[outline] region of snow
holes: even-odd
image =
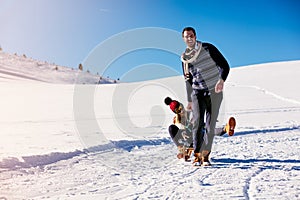
[[[186,104],[183,78],[181,76],[134,83],[104,84],[96,85],[98,77],[89,82],[93,78],[82,79],[82,72],[58,66],[58,71],[53,69],[53,65],[20,56],[13,56],[0,51],[0,137],[0,199],[200,199],[300,199],[300,96],[299,91],[300,61],[268,63],[231,69],[224,92],[224,98],[219,123],[224,124],[229,116],[234,116],[237,121],[236,133],[233,137],[225,136],[215,138],[211,157],[213,166],[209,167],[194,167],[189,163],[176,158],[177,149],[170,139],[166,129],[174,117],[168,107],[164,105],[163,100],[167,95]]]

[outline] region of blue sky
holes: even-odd
[[[169,44],[184,49],[184,45],[180,35],[182,29],[186,26],[192,26],[196,29],[198,40],[209,42],[217,46],[227,59],[231,67],[235,67],[261,63],[292,60],[300,60],[300,0],[262,0],[240,1],[220,0],[212,1],[192,0],[188,1],[180,0],[48,0],[0,0],[0,44],[5,52],[23,54],[36,59],[46,61],[60,65],[77,68],[80,63],[84,63],[84,69],[94,73],[98,72],[105,77],[118,78],[125,81],[137,81],[176,75],[181,74],[181,66],[179,57],[176,53],[164,50],[156,46],[150,47],[141,45],[140,49],[128,49],[126,53],[115,55],[116,50],[137,41],[132,36],[130,41],[125,36],[132,31],[137,40],[150,38],[154,35],[142,34],[138,35],[140,31],[134,31],[149,27],[156,28],[159,33],[160,28],[175,34],[170,38],[164,33],[155,35],[158,41],[165,45],[165,40]],[[125,37],[122,41],[107,47],[106,53],[116,56],[111,61],[103,62],[109,56],[95,55],[93,61],[89,61],[90,55],[105,44],[110,44],[117,39],[121,39]]]

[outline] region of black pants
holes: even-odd
[[[213,141],[215,134],[215,129],[218,116],[220,107],[223,97],[223,93],[215,93],[214,91],[210,91],[210,95],[207,94],[207,92],[199,90],[194,90],[191,96],[192,97],[192,101],[193,117],[194,121],[193,130],[192,129],[193,134],[194,152],[199,153],[204,150],[211,151]],[[207,137],[204,143],[204,137],[205,132],[207,133]]]

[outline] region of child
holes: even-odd
[[[170,108],[175,114],[175,115],[173,119],[173,124],[169,126],[168,130],[171,137],[173,141],[178,148],[179,153],[177,155],[178,159],[184,158],[186,162],[190,160],[189,159],[193,150],[193,140],[191,128],[192,128],[192,124],[190,119],[189,116],[190,113],[185,110],[183,105],[179,102],[175,100],[173,100],[169,97],[166,97],[164,101],[166,105],[170,106]]]

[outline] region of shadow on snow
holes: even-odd
[[[247,169],[252,167],[255,165],[259,165],[263,167],[261,168],[268,169],[280,169],[286,164],[296,164],[290,168],[293,170],[300,170],[300,160],[290,159],[283,160],[277,159],[272,159],[264,158],[260,159],[254,158],[248,159],[244,159],[224,158],[213,158],[212,161],[216,164],[213,164],[213,166],[222,168],[231,166],[235,166],[237,168],[243,169]]]
[[[67,160],[84,154],[102,152],[109,151],[115,149],[122,149],[126,151],[130,151],[135,148],[139,148],[145,146],[155,146],[165,144],[170,144],[172,140],[165,138],[161,139],[151,140],[136,140],[128,141],[130,140],[111,141],[111,143],[95,146],[81,150],[75,150],[71,152],[53,152],[49,154],[40,155],[22,156],[21,158],[11,157],[5,158],[0,161],[0,170],[13,170],[23,168],[27,168],[34,167],[43,166],[58,162],[58,161]]]
[[[300,126],[293,126],[291,127],[280,127],[276,128],[262,129],[258,129],[246,131],[243,131],[235,132],[234,136],[238,136],[242,135],[253,134],[265,133],[280,132],[296,130],[300,129]]]

